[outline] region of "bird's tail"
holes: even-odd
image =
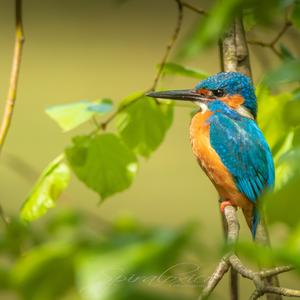
[[[252,219],[251,229],[252,235],[254,240],[256,236],[256,233],[257,227],[260,221],[260,216],[258,208],[255,206],[254,205]]]
[[[257,227],[260,221],[260,216],[258,208],[254,205],[251,209],[243,209],[243,212],[245,216],[245,218],[251,231],[253,239],[255,240]]]

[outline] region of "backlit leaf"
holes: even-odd
[[[112,110],[112,101],[109,99],[103,99],[92,102],[84,100],[77,102],[52,106],[46,109],[46,112],[65,132],[73,129],[92,118],[96,114],[104,114]]]
[[[40,217],[46,213],[48,209],[54,207],[57,200],[60,195],[64,189],[68,186],[70,178],[70,172],[69,168],[66,164],[61,161],[61,157],[59,157],[51,162],[43,172],[38,180],[35,185],[32,191],[28,197],[25,201],[21,209],[21,218],[26,221],[32,221]]]
[[[98,193],[103,200],[116,193],[124,190],[130,186],[136,174],[138,165],[135,156],[117,136],[113,134],[100,134],[102,135],[90,136],[78,136],[73,139],[73,144],[65,150],[69,162],[77,177],[89,187]]]

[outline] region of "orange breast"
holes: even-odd
[[[252,216],[253,205],[245,196],[238,191],[231,175],[222,162],[219,156],[211,146],[209,134],[210,127],[206,120],[213,114],[209,110],[203,113],[199,112],[192,119],[190,127],[190,136],[193,152],[197,158],[201,167],[215,186],[222,200],[228,200],[240,207],[245,211],[246,209]]]

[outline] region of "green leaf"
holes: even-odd
[[[292,21],[294,26],[299,30],[300,30],[300,0],[295,0],[294,5],[294,9],[292,13],[291,18]]]
[[[280,44],[280,51],[281,55],[284,60],[295,60],[295,58],[291,51],[290,50],[285,44],[281,43]]]
[[[164,139],[165,135],[171,124],[173,119],[173,106],[166,102],[158,104],[156,101],[148,97],[143,97],[131,105],[125,110],[124,110],[116,117],[116,126],[118,132],[127,145],[137,153],[145,157],[149,157],[152,152],[157,149]]]
[[[135,156],[117,136],[113,134],[100,134],[102,135],[90,136],[78,136],[73,139],[73,144],[65,150],[69,162],[77,177],[89,187],[98,193],[103,200],[112,195],[128,188],[131,184],[137,172],[138,164]]]
[[[62,128],[64,132],[68,131],[73,129],[92,118],[96,113],[100,114],[104,114],[112,110],[112,101],[109,99],[103,99],[92,102],[84,100],[77,102],[52,106],[46,109],[46,113]]]
[[[271,95],[268,89],[263,87],[259,87],[257,92],[258,104],[259,108],[258,119],[258,123],[260,127],[264,133],[269,144],[275,155],[276,147],[283,142],[288,133],[288,127],[285,121],[286,116],[285,116],[283,108],[291,99],[292,95],[288,93],[284,93],[276,95]]]
[[[145,91],[139,91],[135,92],[127,96],[120,101],[119,105],[119,109],[122,109],[123,107],[128,105],[129,103],[134,102],[144,97],[145,95]]]
[[[208,76],[208,74],[202,71],[201,71],[184,66],[174,63],[170,63],[172,62],[164,64],[163,73],[166,74],[174,75],[178,75],[195,78],[198,79],[206,79]]]
[[[113,104],[112,100],[107,98],[105,98],[103,99],[97,100],[90,104],[87,108],[88,112],[89,111],[95,112],[101,115],[109,112],[112,110]]]
[[[296,149],[291,150],[280,158],[276,170],[276,188],[275,193],[266,196],[265,202],[266,204],[268,219],[271,222],[276,222],[280,221],[292,226],[299,222],[299,216],[300,204],[298,200],[298,196],[300,192],[300,188],[299,184],[300,180],[300,171],[299,167],[300,155],[300,148]]]
[[[61,161],[62,157],[60,156],[50,163],[40,176],[28,198],[25,201],[21,209],[21,218],[26,221],[31,221],[35,220],[45,214],[48,210],[50,208],[54,207],[57,200],[60,195],[67,186],[68,186],[70,178],[70,172],[69,168],[66,164]]]
[[[300,101],[299,99],[297,100],[293,100],[288,102],[283,108],[283,115],[285,116],[285,120],[288,125],[294,128],[298,127],[300,124]]]

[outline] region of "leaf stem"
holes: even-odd
[[[20,68],[23,47],[24,41],[24,35],[22,21],[22,0],[16,0],[15,4],[16,24],[15,41],[15,45],[12,66],[10,81],[3,117],[0,129],[0,152],[3,148],[3,146],[8,133],[9,128],[12,120],[12,117],[16,99],[17,86]]]

